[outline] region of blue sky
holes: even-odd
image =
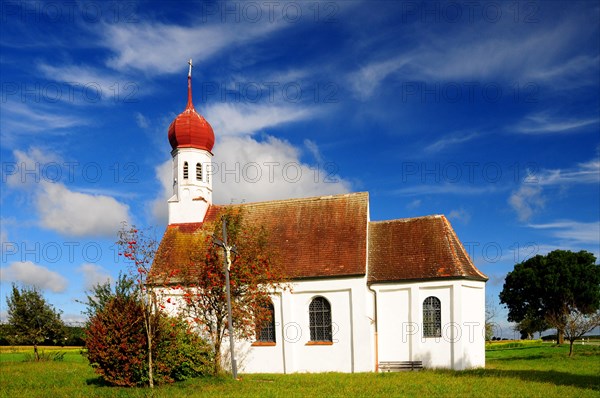
[[[445,213],[479,268],[490,277],[487,294],[495,303],[506,273],[529,256],[557,249],[588,250],[599,256],[600,139],[599,134],[600,9],[597,1],[497,2],[328,1],[230,2],[39,2],[9,1],[1,3],[1,99],[2,213],[1,316],[6,317],[5,297],[12,282],[37,284],[68,321],[82,320],[77,301],[92,284],[115,277],[126,265],[115,260],[115,233],[121,221],[156,227],[159,236],[166,225],[166,201],[170,178],[170,147],[166,136],[169,123],[185,108],[187,60],[192,57],[194,106],[212,125],[216,134],[214,196],[216,203],[232,203],[369,190],[372,221]],[[497,321],[507,329],[502,313]]]

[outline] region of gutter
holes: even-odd
[[[374,351],[375,367],[375,371],[377,374],[379,370],[378,357],[378,330],[377,307],[377,295],[375,290],[368,284],[367,283],[367,288],[373,293],[374,297],[374,316],[373,320],[374,324],[374,346],[375,344]]]

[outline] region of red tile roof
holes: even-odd
[[[225,207],[243,207],[245,221],[257,226],[264,225],[268,230],[279,264],[289,279],[366,275],[368,250],[368,283],[460,277],[479,280],[488,279],[474,266],[445,216],[429,216],[416,218],[374,222],[368,222],[368,192],[349,194],[263,202],[224,206],[211,206],[205,218],[205,222],[215,221]],[[158,250],[153,271],[167,271],[189,267],[191,252],[199,250],[205,241],[202,232],[203,223],[169,224]],[[367,225],[369,241],[367,245]]]
[[[214,221],[224,207],[237,206],[244,208],[244,220],[254,225],[264,225],[267,229],[276,252],[276,258],[285,271],[287,277],[293,279],[301,278],[364,275],[366,270],[368,207],[368,192],[350,194],[252,203],[226,206],[211,206],[205,218],[205,222]],[[192,241],[192,235],[198,236],[203,223],[169,225],[158,250],[154,267],[166,271],[164,267],[175,268],[186,266],[189,261]]]
[[[406,280],[443,279],[459,277],[484,281],[488,278],[476,268],[467,254],[447,219],[441,215],[386,221],[369,222],[369,264],[368,283],[386,282]]]

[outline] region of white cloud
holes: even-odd
[[[407,196],[447,194],[468,195],[478,195],[496,192],[504,188],[498,186],[498,184],[489,184],[485,186],[478,186],[471,184],[447,183],[441,183],[436,185],[430,185],[422,184],[393,190],[392,193],[396,195]]]
[[[60,183],[42,182],[41,189],[36,198],[36,208],[40,217],[40,222],[43,227],[53,230],[61,234],[71,236],[113,236],[123,221],[129,222],[129,207],[113,198],[105,195],[91,195],[72,191]]]
[[[139,127],[145,129],[149,127],[149,123],[146,117],[142,114],[138,112],[136,112],[135,115],[136,123],[138,126]]]
[[[80,266],[77,271],[83,274],[85,290],[90,290],[99,284],[107,282],[111,283],[113,279],[107,272],[104,268],[96,264],[85,263]]]
[[[21,172],[7,176],[7,186],[16,188],[29,189],[33,196],[36,209],[40,219],[40,224],[44,227],[68,236],[113,236],[118,229],[121,222],[130,220],[129,207],[111,196],[100,194],[93,194],[72,191],[60,182],[55,182],[41,172],[49,163],[57,163],[61,168],[63,163],[59,156],[53,153],[37,147],[31,147],[26,151],[14,150],[13,154],[19,169],[34,170],[34,175],[24,176]]]
[[[520,221],[527,221],[537,212],[543,208],[545,204],[545,199],[542,195],[542,190],[541,186],[529,185],[524,184],[516,191],[512,193],[509,199],[509,204],[517,214]]]
[[[438,152],[443,150],[448,147],[464,143],[476,138],[479,136],[479,133],[458,133],[454,134],[451,134],[427,146],[425,149],[426,152]]]
[[[67,279],[62,276],[58,273],[50,270],[43,266],[37,265],[29,261],[23,262],[13,262],[7,267],[1,268],[1,277],[2,281],[18,282],[23,284],[35,286],[41,289],[48,290],[58,293],[65,291],[68,283]]]
[[[116,54],[108,60],[108,66],[119,71],[133,70],[142,72],[147,75],[152,75],[164,73],[172,73],[184,69],[186,60],[191,57],[196,65],[209,59],[219,52],[231,46],[244,44],[262,38],[275,30],[286,25],[277,23],[264,23],[260,24],[244,23],[228,24],[224,23],[208,24],[204,22],[199,21],[190,27],[171,25],[158,22],[143,22],[135,24],[109,24],[101,25],[102,38],[100,44],[107,47]]]
[[[73,127],[86,125],[90,122],[84,118],[67,114],[65,110],[56,108],[53,104],[47,105],[40,102],[33,102],[33,104],[18,103],[7,101],[2,103],[2,118],[0,118],[0,134],[2,145],[6,147],[15,145],[19,138],[25,135],[33,135],[42,132],[46,135],[59,135],[68,134],[65,130]]]
[[[595,55],[573,55],[574,43],[582,41],[579,16],[565,16],[561,24],[527,24],[515,27],[510,18],[502,18],[498,23],[490,24],[474,33],[472,24],[454,25],[452,30],[441,34],[435,27],[419,29],[411,38],[414,47],[400,54],[395,50],[386,56],[377,51],[371,52],[377,56],[369,60],[357,70],[348,74],[346,79],[356,96],[367,98],[390,76],[398,76],[402,82],[431,82],[430,90],[435,82],[455,82],[459,84],[475,84],[478,91],[487,83],[497,83],[512,84],[518,82],[547,85],[551,89],[563,89],[597,84],[597,68],[599,56]],[[370,36],[366,43],[373,42]]]
[[[349,74],[348,78],[347,78],[351,88],[358,97],[363,100],[372,96],[382,82],[384,80],[391,74],[393,74],[412,61],[411,57],[402,56],[380,61],[376,61],[365,65],[356,71]]]
[[[541,112],[526,116],[523,121],[522,121],[513,127],[517,132],[525,134],[544,134],[567,133],[573,133],[583,131],[585,131],[584,127],[589,127],[593,125],[597,125],[600,119],[596,117],[592,118],[581,118],[577,119],[573,118],[562,118],[551,115],[547,112]]]
[[[324,163],[323,158],[317,145],[314,141],[307,139],[304,140],[304,145],[311,154],[316,162],[319,164],[323,164]]]
[[[115,100],[114,95],[121,94],[126,96],[125,89],[125,84],[134,82],[122,81],[122,76],[120,77],[107,71],[83,65],[65,65],[55,66],[43,63],[39,63],[37,68],[45,78],[55,81],[64,82],[69,85],[78,90],[82,89],[84,94],[76,95],[74,94],[61,96],[62,99],[72,101],[79,96],[88,102],[96,103],[103,99],[108,99]],[[122,89],[123,93],[119,92]]]
[[[171,158],[155,167],[155,176],[161,185],[161,190],[159,196],[152,200],[149,207],[152,215],[160,224],[168,224],[168,211],[167,200],[173,195],[172,172],[173,167]]]
[[[421,206],[422,202],[420,199],[414,199],[406,205],[406,208],[412,210],[412,209],[416,209]]]
[[[214,149],[215,156],[213,160],[216,171],[212,178],[213,184],[213,201],[217,204],[223,204],[260,201],[346,193],[351,190],[351,184],[334,173],[334,165],[326,170],[300,161],[301,152],[288,142],[269,136],[262,142],[250,137],[241,137],[225,136]],[[156,176],[162,187],[161,194],[151,202],[152,214],[156,219],[166,223],[167,217],[167,199],[172,196],[172,161],[168,160],[155,168]]]
[[[248,137],[224,137],[215,149],[215,163],[222,169],[232,170],[237,168],[239,178],[235,181],[235,176],[221,172],[213,177],[215,203],[225,203],[245,201],[249,202],[255,201],[335,194],[349,192],[351,187],[350,183],[342,179],[331,169],[326,170],[313,168],[310,164],[302,163],[300,159],[301,152],[288,142],[274,137],[269,136],[265,141],[260,142]]]
[[[565,241],[569,241],[576,244],[589,244],[596,245],[600,244],[600,222],[580,222],[569,220],[562,220],[543,224],[529,224],[528,226],[535,229],[549,230],[552,236]]]
[[[15,159],[14,164],[14,173],[6,175],[6,182],[9,187],[14,188],[32,188],[38,186],[42,179],[42,170],[46,169],[51,164],[56,163],[62,166],[62,161],[59,156],[51,152],[38,147],[31,147],[26,151],[14,150],[13,155]]]
[[[278,126],[283,124],[308,118],[309,117],[314,117],[317,112],[301,106],[281,106],[269,104],[219,103],[206,107],[205,118],[210,121],[212,128],[222,137],[229,135],[243,135],[252,134],[267,128]]]
[[[461,208],[461,209],[452,209],[448,215],[448,218],[451,219],[463,222],[463,223],[468,224],[471,219],[471,215],[465,209]]]
[[[529,170],[525,180],[526,183],[532,183],[544,186],[557,185],[588,184],[596,184],[600,183],[600,161],[596,159],[591,160],[586,162],[580,163],[575,167],[563,169],[551,169]]]

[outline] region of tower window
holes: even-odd
[[[184,162],[183,169],[183,179],[188,179],[188,162]]]
[[[202,181],[202,167],[201,163],[197,163],[196,166],[196,180],[201,181]]]

